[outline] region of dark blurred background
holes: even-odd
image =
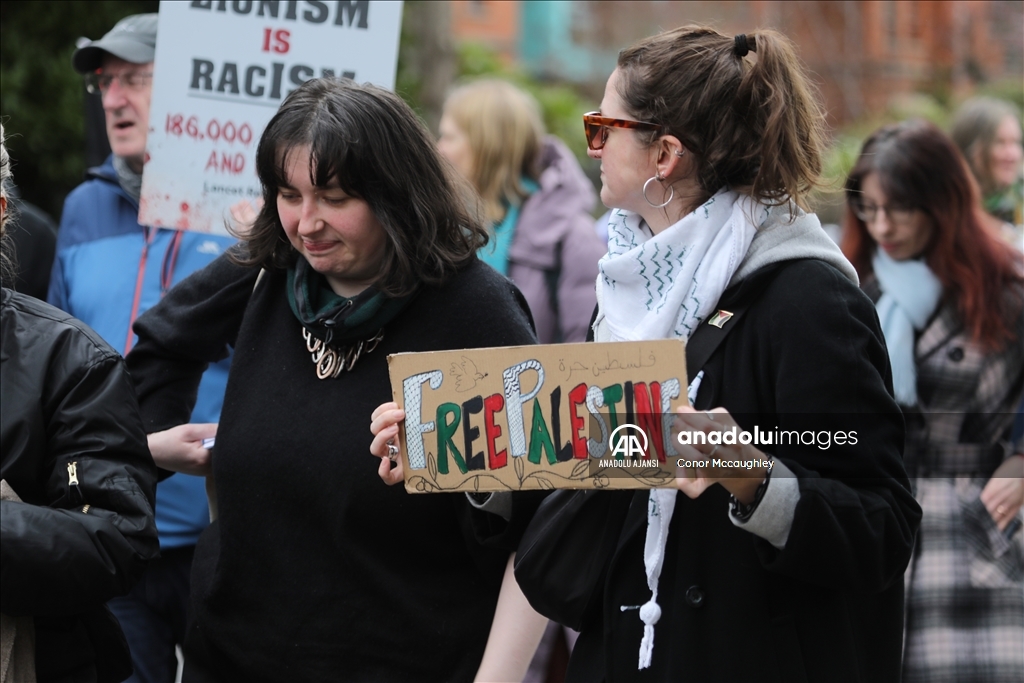
[[[159,2],[96,0],[86,2],[22,2],[0,1],[0,113],[3,117],[8,147],[14,164],[13,173],[23,198],[37,205],[55,218],[59,218],[64,198],[83,178],[86,165],[86,141],[87,101],[90,105],[88,116],[103,135],[90,135],[92,164],[102,161],[108,152],[102,120],[102,109],[97,98],[87,96],[82,79],[71,67],[70,59],[79,37],[99,38],[121,18],[130,14],[158,11]]]

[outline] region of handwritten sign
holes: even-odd
[[[648,488],[667,485],[676,475],[670,413],[686,402],[685,348],[679,339],[643,342],[563,344],[391,355],[388,359],[394,399],[406,412],[401,438],[406,488],[409,492],[492,491],[565,488]]]
[[[224,234],[230,205],[262,195],[255,170],[256,148],[262,131],[289,92],[310,78],[334,74],[393,89],[403,4],[399,2],[338,0],[333,2],[192,0],[188,2],[161,2],[154,72],[154,83],[139,218],[141,224]]]

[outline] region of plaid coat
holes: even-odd
[[[987,352],[969,338],[952,304],[943,303],[916,341],[918,406],[907,411],[906,461],[923,514],[913,557],[906,573],[906,622],[903,678],[904,682],[983,681],[1024,681],[1024,543],[1019,525],[1012,536],[1000,531],[978,497],[993,472],[1008,455],[1021,452],[1021,445],[1005,442],[1024,388],[1024,322],[1018,298],[1012,328],[1018,337],[999,352]],[[873,282],[864,285],[871,296]]]

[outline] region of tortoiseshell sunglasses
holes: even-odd
[[[607,138],[607,128],[611,127],[638,130],[659,130],[660,126],[652,123],[639,121],[618,119],[601,116],[599,112],[591,112],[583,115],[584,127],[589,149],[596,151],[602,149]]]

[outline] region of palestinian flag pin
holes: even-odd
[[[712,316],[708,322],[709,325],[715,326],[721,329],[734,315],[732,312],[722,309],[720,309]]]

